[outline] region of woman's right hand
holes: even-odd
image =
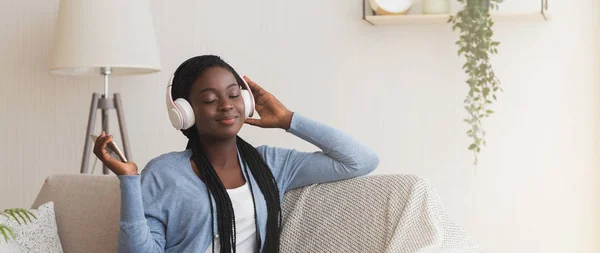
[[[105,132],[103,131],[96,141],[94,147],[93,151],[96,156],[100,159],[100,161],[114,173],[117,175],[138,175],[137,169],[137,165],[131,161],[126,163],[116,159],[111,156],[106,149],[108,143],[112,141],[112,135],[106,136]]]

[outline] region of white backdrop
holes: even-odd
[[[479,242],[494,252],[598,252],[600,248],[600,188],[598,123],[600,119],[599,28],[600,4],[595,0],[551,1],[554,21],[497,23],[494,38],[501,41],[500,54],[492,61],[505,90],[493,108],[497,113],[483,123],[488,131],[488,146],[484,149],[477,170],[472,166],[472,156],[466,149],[468,143],[462,102],[467,89],[461,67],[464,61],[456,56],[455,35],[448,25],[391,27],[374,27],[361,20],[360,0],[302,1],[196,1],[192,0],[170,1],[152,0],[152,8],[164,71],[151,75],[111,78],[111,92],[121,92],[135,160],[141,168],[152,158],[164,152],[183,149],[186,142],[182,135],[170,127],[164,105],[164,90],[170,74],[186,58],[205,53],[218,54],[274,94],[291,109],[339,128],[364,141],[379,153],[381,160],[377,173],[411,173],[427,178],[435,185],[450,214]],[[58,173],[78,173],[80,164],[91,93],[104,91],[102,77],[78,78],[49,75],[47,68],[58,4],[58,0],[3,0],[0,4],[0,56],[0,133],[0,208],[27,207],[32,203],[46,177]],[[266,144],[314,150],[312,146],[280,130],[266,130],[246,126],[241,135],[255,145]],[[507,8],[537,8],[537,0],[507,1]],[[111,128],[117,134],[116,116],[113,112]]]

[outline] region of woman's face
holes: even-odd
[[[205,70],[193,83],[190,93],[189,101],[194,111],[196,122],[195,126],[200,137],[206,137],[219,140],[224,139],[228,139],[236,136],[244,123],[245,119],[245,108],[241,93],[240,86],[233,74],[224,68],[220,67],[212,67]]]

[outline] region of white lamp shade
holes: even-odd
[[[113,75],[140,74],[160,71],[160,62],[158,48],[148,0],[60,0],[59,10],[50,65],[50,72],[55,74],[72,75],[100,75],[102,67],[110,67]]]

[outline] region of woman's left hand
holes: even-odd
[[[248,84],[252,92],[255,102],[255,108],[261,119],[247,118],[245,123],[264,128],[281,128],[287,131],[290,128],[293,112],[289,110],[274,96],[265,90],[246,76],[243,77]]]

